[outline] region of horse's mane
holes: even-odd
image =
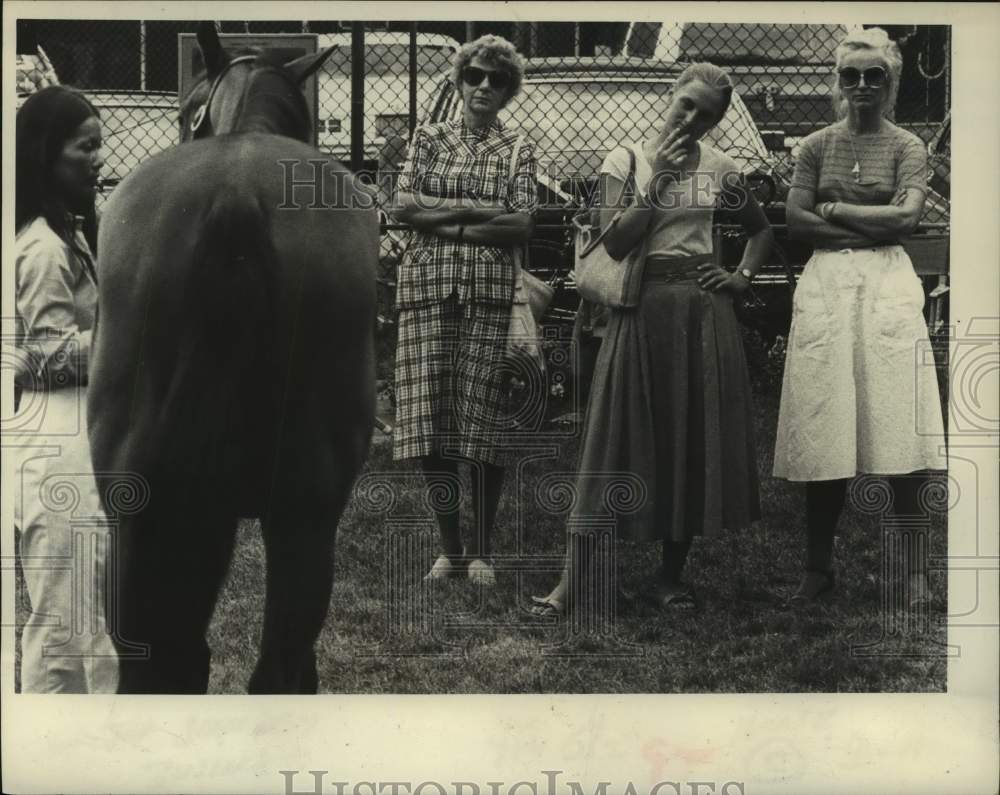
[[[301,92],[284,73],[282,55],[273,51],[244,47],[229,53],[230,59],[250,55],[257,56],[247,92],[246,103],[241,114],[241,128],[270,127],[276,125],[285,134],[307,141],[311,135],[312,125],[307,104]],[[207,100],[211,83],[203,69],[196,74],[194,84],[179,103],[180,117],[185,118],[193,109]]]
[[[312,124],[307,104],[297,84],[292,81],[281,65],[258,57],[258,64],[251,77],[240,121],[240,128],[252,127],[258,122],[263,121],[265,126],[274,125],[285,134],[306,141],[311,136]]]
[[[182,110],[187,108],[197,97],[202,101],[206,98],[210,84],[207,78],[205,66],[201,59],[200,50],[195,49],[198,59],[192,79],[192,85],[186,94],[180,98],[179,104]],[[253,55],[261,59],[264,54],[259,48],[243,46],[227,52],[231,60],[242,56]]]

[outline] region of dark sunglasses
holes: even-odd
[[[501,71],[494,71],[486,70],[471,66],[465,66],[461,72],[461,77],[464,83],[470,86],[480,86],[484,77],[488,78],[489,86],[493,89],[506,89],[510,84],[511,79],[508,73]]]
[[[859,86],[862,76],[866,86],[872,88],[880,88],[886,83],[888,76],[886,70],[878,66],[874,66],[866,69],[862,72],[855,68],[849,67],[839,70],[838,74],[839,80],[839,84],[841,88],[854,88]]]

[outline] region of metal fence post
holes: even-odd
[[[147,65],[147,40],[146,21],[141,19],[139,28],[140,50],[140,91],[147,91],[146,73]]]
[[[364,167],[364,135],[365,131],[364,106],[365,62],[365,22],[355,20],[352,24],[351,53],[351,166],[352,171],[357,172]]]
[[[418,23],[414,22],[410,24],[409,39],[409,118],[408,120],[409,132],[411,139],[417,123],[417,31]]]

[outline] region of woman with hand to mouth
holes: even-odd
[[[506,348],[514,288],[512,247],[525,244],[532,233],[536,201],[535,162],[531,145],[501,124],[496,115],[520,90],[524,62],[511,43],[497,36],[485,36],[463,46],[454,57],[453,79],[464,106],[461,119],[417,128],[398,184],[394,217],[414,227],[414,238],[399,268],[397,291],[399,326],[395,378],[397,409],[393,445],[395,459],[419,458],[429,488],[454,493],[460,459],[472,467],[474,528],[467,547],[463,545],[457,500],[447,500],[437,513],[443,552],[425,578],[467,577],[488,587],[496,582],[491,557],[491,536],[504,478],[502,440],[505,412],[505,379],[502,364]],[[514,178],[510,178],[515,149]]]
[[[618,503],[615,520],[616,537],[660,542],[663,562],[646,595],[661,609],[691,609],[697,604],[693,591],[681,578],[694,537],[744,529],[759,517],[758,480],[749,379],[732,299],[745,291],[769,253],[774,238],[762,210],[745,186],[736,161],[700,140],[725,117],[734,87],[725,71],[709,63],[690,65],[677,79],[655,136],[611,151],[601,169],[600,227],[605,230],[622,207],[626,208],[602,240],[608,254],[617,261],[645,244],[645,258],[631,308],[613,309],[594,369],[568,531],[568,551],[560,583],[544,598],[535,598],[534,616],[558,615],[587,601],[608,602],[614,594],[600,591],[610,586],[609,550],[600,550],[593,527],[607,522],[610,501]],[[749,240],[738,266],[732,273],[714,263],[712,229],[715,210],[720,202],[735,210]]]
[[[916,351],[930,343],[923,317],[924,290],[900,241],[914,230],[922,215],[928,175],[926,151],[919,138],[893,124],[887,117],[894,108],[903,61],[897,45],[878,27],[849,35],[837,48],[834,99],[839,121],[807,137],[801,145],[786,209],[790,235],[813,243],[814,250],[796,289],[780,407],[773,474],[806,484],[806,571],[790,603],[807,604],[833,589],[833,539],[850,480],[859,474],[887,476],[894,517],[914,519],[926,511],[918,503],[927,481],[926,470],[946,468],[941,407],[934,369],[917,365]],[[909,548],[907,567],[908,602],[913,606],[927,601],[926,539],[905,532],[902,543]]]

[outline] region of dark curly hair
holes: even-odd
[[[83,122],[92,117],[100,118],[99,112],[82,93],[66,86],[58,85],[44,88],[28,97],[16,114],[15,184],[15,230],[19,231],[38,217],[44,217],[52,230],[58,235],[81,257],[86,257],[76,241],[72,213],[83,215],[83,233],[93,253],[97,252],[97,231],[96,212],[93,202],[82,208],[68,208],[52,185],[52,168],[66,143]]]

